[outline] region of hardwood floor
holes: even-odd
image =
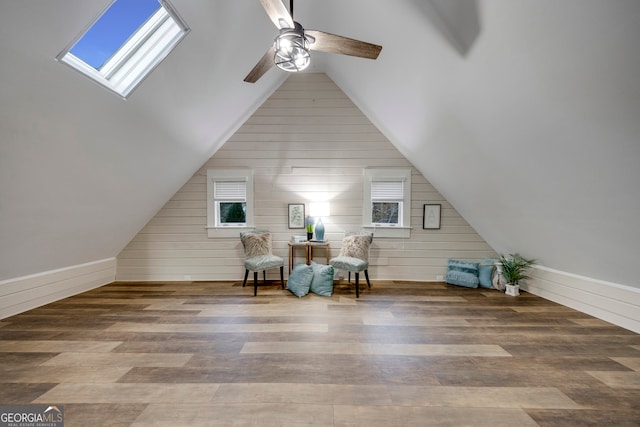
[[[640,335],[526,293],[515,299],[493,290],[459,288],[442,284],[377,281],[356,300],[354,288],[341,283],[331,298],[309,295],[300,299],[274,285],[260,287],[257,298],[239,282],[153,283],[115,283],[0,321],[0,405],[55,404],[64,406],[66,426],[459,426],[640,426]]]

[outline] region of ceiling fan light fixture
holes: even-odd
[[[279,34],[267,51],[243,80],[248,83],[256,83],[274,64],[279,68],[288,72],[295,72],[302,71],[310,65],[310,50],[347,55],[370,59],[376,59],[381,51],[382,46],[357,40],[342,36],[311,29],[305,31],[303,27],[293,19],[293,4],[294,0],[290,0],[290,6],[288,11],[283,0],[259,0],[270,19],[279,30]]]
[[[280,33],[274,42],[274,47],[275,51],[274,60],[275,64],[281,69],[290,72],[296,72],[304,70],[310,64],[309,41],[305,36],[302,27],[295,21],[295,29],[284,28],[280,30]]]

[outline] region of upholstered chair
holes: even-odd
[[[350,282],[351,271],[355,273],[355,279],[356,297],[359,298],[359,273],[364,272],[368,287],[371,288],[368,274],[369,258],[369,249],[373,239],[373,234],[365,231],[361,231],[356,233],[347,233],[343,239],[341,249],[339,255],[328,262],[336,269],[340,269],[348,271],[349,276],[348,281]]]
[[[240,233],[240,237],[244,248],[245,256],[244,267],[245,265],[245,274],[242,287],[245,287],[250,270],[254,273],[254,297],[257,293],[258,272],[262,270],[264,279],[266,283],[266,270],[279,267],[282,288],[284,288],[284,281],[283,272],[284,262],[283,258],[276,256],[272,254],[272,236],[270,232],[266,231],[250,231]]]

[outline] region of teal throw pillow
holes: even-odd
[[[453,270],[448,270],[445,276],[446,283],[454,285],[462,286],[472,288],[477,288],[479,284],[479,277],[475,274],[461,271]]]
[[[493,288],[492,280],[495,268],[495,264],[498,260],[487,258],[483,258],[480,262],[478,269],[479,283],[480,287],[487,288]]]
[[[291,291],[295,296],[302,297],[309,293],[310,288],[314,275],[312,267],[305,264],[297,264],[292,270],[287,281],[287,289]]]
[[[478,274],[478,270],[479,264],[478,262],[450,259],[448,262],[448,271],[456,271],[475,274],[476,275]]]
[[[478,275],[480,287],[487,288],[493,288],[492,279],[494,269],[494,265],[480,265],[479,268],[479,275]]]
[[[321,296],[332,296],[333,291],[334,268],[330,265],[324,265],[313,262],[311,264],[313,272],[313,279],[310,286],[310,291]]]

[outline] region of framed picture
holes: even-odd
[[[305,229],[305,204],[288,204],[288,229]]]
[[[441,204],[424,204],[423,219],[423,229],[440,229],[441,213]]]

